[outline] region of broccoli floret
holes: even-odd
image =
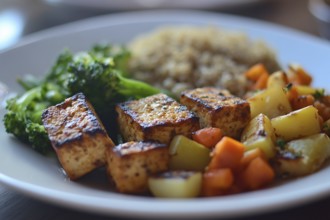
[[[28,136],[28,143],[31,143],[31,147],[42,154],[47,154],[51,152],[52,152],[51,144],[44,126],[42,124],[30,122],[31,123],[27,123],[26,126],[25,131],[27,132]]]
[[[70,51],[66,49],[59,55],[55,63],[52,67],[42,83],[52,82],[52,83],[57,85],[57,86],[67,90],[67,85],[66,85],[70,76],[70,75],[67,71],[67,69],[69,65],[72,61],[73,59],[73,55]],[[66,94],[69,95],[71,94]]]
[[[20,140],[28,144],[37,151],[43,154],[47,154],[52,151],[51,145],[46,130],[42,124],[41,117],[43,111],[48,107],[56,104],[62,101],[70,95],[66,88],[65,84],[68,80],[68,75],[66,71],[68,64],[72,59],[72,54],[68,51],[64,51],[58,58],[55,64],[52,68],[49,74],[48,73],[44,79],[38,79],[32,75],[28,75],[21,79],[16,80],[26,91],[22,94],[8,100],[7,101],[6,109],[7,111],[3,119],[6,130],[7,133],[11,133]]]
[[[71,77],[68,83],[68,89],[73,93],[83,92],[96,109],[101,118],[107,118],[107,116],[115,104],[132,99],[136,99],[159,93],[161,92],[161,90],[143,82],[124,77],[115,67],[115,63],[113,57],[98,57],[88,53],[80,53],[75,56],[73,61],[70,65],[68,70],[72,73]]]
[[[7,111],[4,117],[4,124],[7,132],[12,134],[22,141],[29,144],[37,151],[43,154],[48,153],[52,151],[49,139],[45,129],[42,124],[41,117],[43,110],[49,106],[57,103],[61,101],[65,98],[61,93],[60,88],[50,83],[47,83],[33,88],[27,91],[21,96],[17,96],[8,100],[6,107]]]
[[[129,60],[130,56],[130,54],[128,50],[124,47],[114,47],[109,44],[98,44],[93,47],[89,53],[93,56],[100,58],[108,57],[112,57],[113,61],[114,61],[115,67],[118,71],[120,71],[123,76],[128,77],[129,75],[127,68],[127,64]]]

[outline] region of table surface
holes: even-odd
[[[284,25],[314,35],[319,36],[317,24],[313,17],[308,11],[308,0],[266,0],[250,5],[246,5],[243,7],[221,8],[211,9],[214,11],[250,17]],[[18,193],[4,186],[0,186],[0,220],[19,220],[28,219],[39,220],[46,219],[51,220],[92,219],[96,220],[107,219],[126,219],[115,216],[104,216],[72,210],[39,201]],[[18,7],[26,16],[26,23],[23,35],[27,34],[53,26],[89,17],[116,12],[117,11],[106,9],[90,8],[57,4],[48,5],[41,1],[36,1],[33,6],[28,6],[26,2],[22,4],[22,0],[13,0],[6,4],[0,5],[0,12],[7,7]],[[311,219],[317,217],[317,219],[329,219],[330,196],[328,197],[311,203],[281,211],[252,216],[243,217],[238,219],[298,219]],[[60,12],[61,16],[58,16]]]

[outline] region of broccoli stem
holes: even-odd
[[[119,82],[120,94],[125,96],[126,97],[133,97],[137,99],[163,92],[161,90],[150,85],[146,83],[132,79],[126,78],[118,74]]]
[[[36,87],[32,89],[31,89],[26,92],[20,97],[17,99],[15,103],[13,103],[13,107],[9,110],[14,111],[22,117],[26,119],[28,118],[24,116],[30,112],[27,112],[27,111],[29,107],[34,100],[39,100],[41,97],[41,87]],[[38,106],[33,110],[38,111],[39,106]],[[33,117],[34,119],[38,117]],[[40,104],[39,102],[38,104]]]

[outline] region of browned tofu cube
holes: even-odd
[[[124,193],[134,193],[134,194],[146,192],[148,191],[148,176],[154,174],[164,171],[168,169],[169,157],[168,146],[165,144],[161,144],[157,142],[126,142],[126,143],[118,145],[113,148],[108,150],[107,161],[107,172],[110,177],[112,177],[118,191]]]
[[[137,100],[129,101],[116,105],[116,110],[118,114],[118,121],[119,129],[125,141],[140,141],[147,140],[160,141],[158,142],[169,144],[173,137],[178,134],[184,135],[189,137],[193,131],[199,130],[199,120],[196,115],[187,109],[187,107],[182,105],[173,99],[164,94],[158,94]]]
[[[98,118],[93,108],[82,93],[78,93],[59,104],[50,107],[43,112],[42,116],[42,120],[47,132],[52,145],[64,170],[70,179],[74,180],[105,164],[106,160],[106,149],[114,147],[114,144],[107,134],[101,122]]]
[[[238,139],[243,129],[247,124],[250,120],[250,107],[248,102],[238,97],[231,95],[227,90],[223,90],[215,88],[208,87],[206,88],[199,88],[183,92],[180,99],[181,104],[185,105],[191,110],[197,114],[200,119],[201,127],[217,127],[222,129],[224,135],[232,137]]]

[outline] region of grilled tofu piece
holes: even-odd
[[[185,105],[191,110],[197,114],[200,120],[201,127],[217,127],[222,129],[224,135],[239,139],[241,133],[243,129],[247,124],[250,120],[250,107],[248,102],[240,98],[236,97],[229,93],[229,91],[210,87],[204,88],[199,88],[183,92],[180,99],[181,104]]]
[[[161,143],[169,144],[171,140],[175,135],[180,134],[189,137],[193,131],[199,130],[199,120],[197,116],[186,108],[188,107],[182,105],[173,99],[164,94],[155,95],[140,99],[121,103],[116,106],[116,110],[118,114],[118,121],[119,129],[125,141],[139,141],[150,140],[157,141]]]
[[[108,149],[107,154],[107,172],[109,177],[112,177],[118,191],[124,193],[131,193],[136,194],[146,192],[148,191],[148,177],[159,172],[166,171],[168,168],[169,158],[168,145],[155,142],[127,142],[122,144],[118,145],[111,149]]]
[[[104,165],[106,161],[106,149],[114,147],[114,144],[107,134],[106,131],[94,110],[94,109],[82,93],[78,93],[59,104],[50,107],[43,112],[42,117],[43,124],[47,132],[52,145],[65,172],[70,179],[74,180],[88,173],[96,168]]]

